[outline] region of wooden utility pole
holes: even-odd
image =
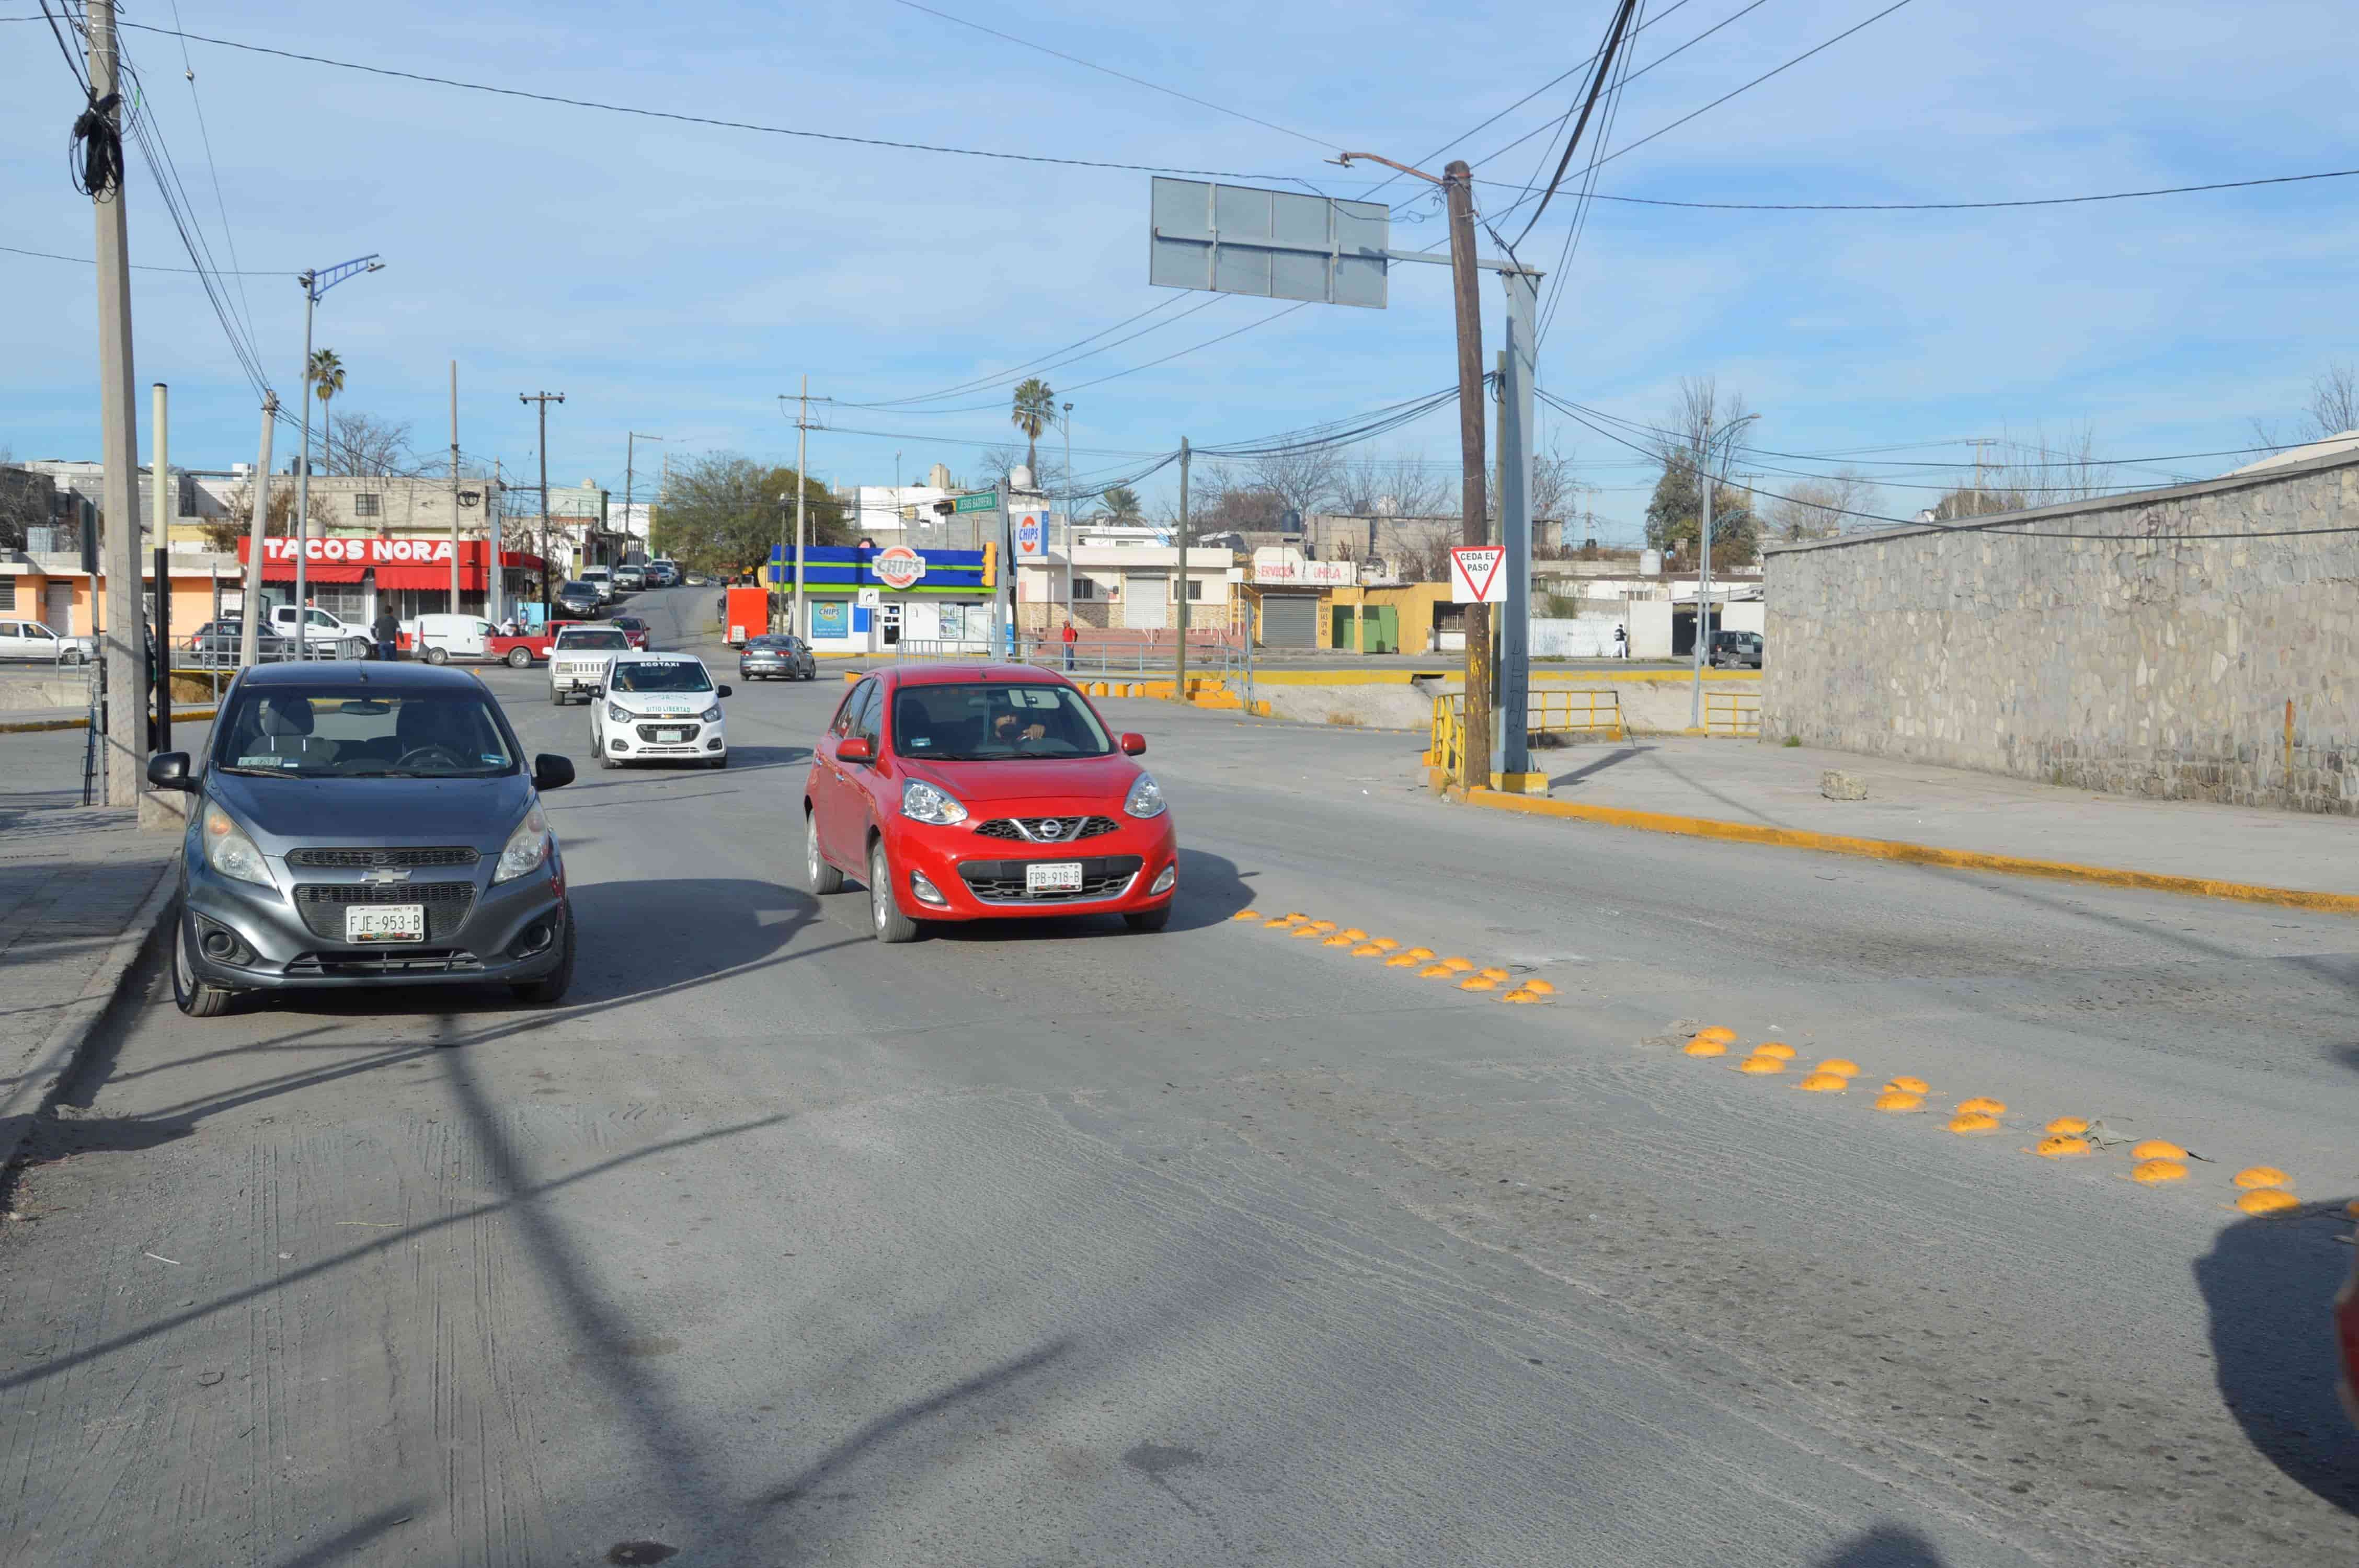
[[[1180,488],[1177,537],[1178,556],[1175,583],[1180,629],[1175,665],[1175,702],[1187,702],[1187,635],[1189,622],[1188,584],[1188,557],[1190,533],[1190,519],[1189,485],[1191,451],[1188,438],[1182,437],[1180,450]]]
[[[1479,287],[1470,166],[1462,159],[1446,166],[1442,183],[1447,202],[1457,331],[1462,460],[1462,544],[1474,547],[1489,544],[1486,496],[1486,437]],[[1460,783],[1465,788],[1488,787],[1492,745],[1491,620],[1488,604],[1473,603],[1464,607],[1466,665]]]
[[[460,559],[462,549],[460,492],[461,454],[458,422],[458,383],[456,360],[452,359],[450,365],[451,459],[451,555],[447,611],[455,615],[461,611],[462,579]],[[419,656],[423,656],[423,642],[418,641]]]
[[[544,391],[537,395],[519,394],[519,403],[534,403],[538,405],[539,436],[539,483],[542,598],[544,628],[551,617],[552,589],[550,576],[552,565],[549,546],[548,470],[546,448],[546,409],[551,400],[560,404],[566,400],[563,394],[551,395]]]
[[[261,622],[266,612],[264,599],[266,544],[270,497],[273,438],[279,406],[275,392],[264,395],[257,467],[254,482],[249,533],[249,552],[244,579],[240,616],[240,644],[238,661],[242,668],[257,663]]]
[[[92,631],[103,631],[107,733],[103,758],[105,801],[110,806],[136,806],[143,785],[149,679],[142,648],[140,528],[130,292],[125,192],[120,184],[94,191],[96,309],[101,364],[104,548],[98,567],[105,581],[105,614],[99,617],[99,581],[92,582]],[[92,107],[119,145],[121,122],[119,62],[114,0],[89,0],[87,6],[87,67]]]

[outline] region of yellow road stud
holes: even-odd
[[[1527,979],[1520,989],[1543,996],[1556,994],[1557,988],[1550,982],[1541,979]]]
[[[1930,1085],[1924,1080],[1916,1076],[1901,1076],[1891,1079],[1886,1087],[1887,1090],[1921,1096],[1930,1093]]]
[[[2165,1140],[2148,1140],[2135,1146],[2130,1152],[2134,1160],[2142,1161],[2155,1160],[2172,1161],[2182,1161],[2188,1158],[2188,1152],[2182,1147]]]
[[[2292,1178],[2285,1173],[2273,1167],[2256,1166],[2239,1171],[2232,1179],[2237,1187],[2246,1189],[2266,1189],[2288,1187],[2292,1184]]]
[[[2299,1201],[2293,1195],[2279,1188],[2265,1188],[2245,1192],[2236,1202],[2236,1208],[2248,1215],[2262,1217],[2285,1213],[2299,1208]]]
[[[1683,1049],[1685,1054],[1691,1056],[1712,1057],[1723,1055],[1727,1052],[1727,1044],[1723,1041],[1698,1035],[1686,1044]]]
[[[1965,1134],[1987,1133],[1997,1130],[1999,1124],[1995,1116],[1982,1112],[1964,1112],[1954,1117],[1947,1126],[1953,1133]]]
[[[1694,1038],[1716,1040],[1724,1044],[1733,1044],[1738,1037],[1735,1031],[1728,1027],[1714,1025],[1700,1029]]]
[[[1500,981],[1484,975],[1477,974],[1467,978],[1461,981],[1459,987],[1462,990],[1477,991],[1491,990],[1496,989]]]
[[[2093,1151],[2088,1139],[2073,1136],[2051,1136],[2042,1141],[2033,1151],[2044,1158],[2054,1159],[2076,1158],[2089,1155]]]
[[[1756,1054],[1739,1064],[1737,1070],[1749,1075],[1771,1075],[1782,1073],[1785,1069],[1785,1061],[1777,1056]]]
[[[2165,1158],[2156,1158],[2143,1161],[2135,1166],[2130,1173],[2131,1179],[2144,1184],[2158,1184],[2185,1179],[2189,1173],[2187,1166],[2175,1160]]]
[[[1240,922],[1265,918],[1260,912],[1251,909],[1239,912],[1232,916],[1232,920]]]
[[[1898,1113],[1921,1111],[1924,1104],[1923,1097],[1917,1093],[1887,1089],[1874,1102],[1875,1108],[1880,1111]]]
[[[1855,1076],[1861,1071],[1857,1063],[1843,1058],[1832,1058],[1821,1063],[1815,1070],[1816,1073],[1834,1075],[1847,1079]]]
[[[1973,1097],[1961,1102],[1957,1108],[1960,1113],[1978,1113],[1993,1117],[2004,1115],[2007,1108],[2005,1103],[1986,1097]]]
[[[1771,1041],[1756,1045],[1753,1053],[1755,1056],[1771,1057],[1783,1061],[1792,1059],[1796,1054],[1793,1047],[1781,1042]]]
[[[1806,1075],[1797,1086],[1803,1090],[1817,1093],[1842,1093],[1848,1087],[1848,1079],[1843,1075],[1820,1070]]]
[[[2055,1119],[2047,1124],[2044,1130],[2049,1135],[2061,1137],[2075,1137],[2086,1132],[2091,1125],[2087,1118],[2068,1116]]]

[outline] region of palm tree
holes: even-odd
[[[1142,508],[1138,494],[1129,487],[1116,485],[1104,492],[1102,500],[1108,512],[1118,522],[1127,522],[1140,515]]]
[[[1034,483],[1038,484],[1038,467],[1037,458],[1037,439],[1056,420],[1055,394],[1047,383],[1035,376],[1022,381],[1014,388],[1011,418],[1011,423],[1027,437],[1027,465],[1034,476]]]
[[[322,451],[332,469],[332,428],[328,411],[332,398],[345,389],[346,374],[339,357],[332,350],[321,349],[313,352],[309,368],[309,379],[322,406]]]

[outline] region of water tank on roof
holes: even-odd
[[[1648,548],[1642,551],[1639,561],[1639,575],[1652,577],[1660,575],[1663,568],[1663,554],[1659,549]]]

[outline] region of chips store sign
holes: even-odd
[[[332,563],[371,566],[401,564],[417,565],[447,564],[453,558],[451,540],[421,538],[310,538],[303,542],[303,559],[308,563]],[[297,555],[297,541],[287,538],[271,538],[264,541],[266,562],[294,562]]]

